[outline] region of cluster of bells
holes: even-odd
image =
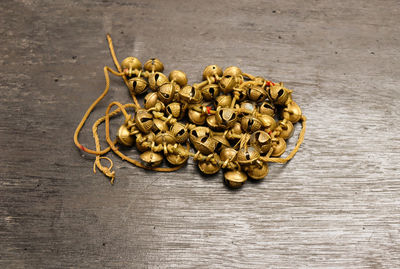
[[[238,67],[232,66],[222,70],[218,65],[208,65],[203,72],[203,82],[188,86],[185,72],[174,70],[167,76],[163,73],[164,65],[159,59],[150,59],[143,65],[136,57],[128,57],[121,62],[121,67],[128,80],[130,93],[136,96],[151,90],[144,98],[144,107],[136,109],[134,116],[125,121],[118,131],[117,138],[119,143],[129,147],[134,145],[141,152],[140,157],[146,166],[151,167],[159,166],[165,157],[171,165],[181,165],[187,161],[190,156],[194,158],[200,170],[205,174],[214,174],[223,168],[225,183],[232,188],[240,187],[248,178],[263,179],[268,173],[268,158],[281,156],[286,150],[286,140],[292,136],[294,129],[293,124],[299,121],[302,115],[301,109],[292,99],[292,91],[284,87],[283,83],[273,83],[261,77],[256,77],[242,72]],[[196,152],[190,151],[188,140]]]

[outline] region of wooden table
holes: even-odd
[[[3,0],[0,4],[0,101],[0,149],[0,268],[7,268],[327,268],[400,268],[400,128],[398,122],[400,114],[400,5],[398,1],[216,1],[71,1]],[[309,120],[305,141],[293,160],[286,165],[271,165],[268,177],[258,183],[249,182],[236,192],[222,185],[222,173],[209,177],[201,176],[192,161],[182,170],[172,173],[160,173],[145,171],[121,161],[113,155],[117,176],[114,187],[101,173],[92,174],[93,157],[78,152],[72,141],[73,132],[86,109],[104,88],[103,65],[113,66],[105,38],[106,32],[112,35],[119,59],[132,55],[144,61],[156,56],[165,63],[167,73],[174,69],[185,70],[191,83],[199,82],[204,66],[214,63],[224,67],[236,65],[246,72],[267,77],[273,81],[284,81]],[[110,93],[94,112],[80,137],[84,145],[94,149],[90,127],[96,118],[104,114],[107,104],[113,100],[130,102],[127,90],[119,78],[112,78]],[[295,141],[292,137],[289,148],[293,148]],[[136,150],[129,155],[138,158]],[[115,120],[116,127],[122,120]]]

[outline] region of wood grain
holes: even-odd
[[[2,153],[0,157],[0,268],[335,268],[400,268],[400,128],[397,121],[400,115],[400,27],[400,6],[398,1],[260,1],[182,1],[68,1],[6,0],[0,2],[0,139]],[[239,191],[228,190],[222,183],[222,174],[210,177],[201,176],[192,161],[178,173],[154,173],[130,166],[111,155],[116,164],[117,180],[113,187],[101,173],[92,174],[92,156],[81,156],[72,143],[73,131],[85,110],[104,88],[103,65],[112,65],[105,38],[106,33],[112,34],[119,58],[134,55],[143,61],[156,56],[164,62],[167,70],[180,69],[186,72],[191,83],[199,81],[203,68],[212,62],[221,66],[237,65],[246,72],[267,77],[273,81],[284,81],[294,92],[294,97],[309,120],[305,141],[295,158],[288,165],[271,165],[269,176],[259,183],[249,182]],[[89,126],[104,112],[107,103],[113,100],[129,102],[127,91],[120,79],[112,78],[112,91],[95,111],[81,136],[82,143],[94,149]],[[293,138],[288,147],[295,146]]]

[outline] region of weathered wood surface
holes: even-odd
[[[2,0],[0,4],[0,116],[0,184],[0,268],[167,268],[175,267],[210,268],[400,268],[400,129],[398,122],[400,107],[400,5],[398,1],[188,1],[74,1]],[[295,158],[287,165],[271,165],[269,176],[259,183],[248,182],[241,190],[231,191],[222,185],[222,174],[210,177],[201,176],[192,162],[177,173],[152,173],[129,165],[115,158],[117,181],[113,187],[101,173],[92,174],[92,157],[83,158],[72,142],[73,131],[86,109],[104,88],[103,65],[112,65],[105,38],[107,32],[113,36],[119,58],[133,55],[144,61],[151,57],[158,57],[165,63],[167,71],[178,68],[186,71],[192,83],[198,81],[205,66],[214,63],[222,66],[237,65],[249,73],[265,76],[274,81],[283,81],[294,90],[294,97],[309,120],[305,141]],[[127,92],[120,80],[112,78],[112,91],[96,110],[90,122],[104,113],[106,104],[112,100],[129,101]],[[82,143],[93,148],[89,124],[81,135]]]

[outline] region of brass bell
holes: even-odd
[[[141,160],[145,163],[146,166],[155,167],[160,165],[163,159],[163,157],[161,154],[150,151],[147,151],[141,154],[140,155]]]
[[[170,131],[166,131],[164,132],[160,132],[155,136],[154,141],[157,145],[173,145],[176,143],[176,139],[175,138]]]
[[[178,145],[177,148],[178,153],[170,153],[166,155],[166,157],[167,161],[173,165],[180,165],[186,162],[188,159],[189,158],[188,151],[184,146],[180,145]]]
[[[135,119],[135,123],[137,127],[141,132],[148,133],[152,129],[153,123],[153,115],[145,110],[146,109],[138,109],[136,112]]]
[[[291,101],[287,103],[286,107],[284,108],[282,113],[283,117],[284,118],[294,123],[298,122],[301,118],[302,114],[302,112],[299,106],[295,102],[291,100]]]
[[[197,125],[203,125],[205,122],[207,115],[204,113],[199,111],[202,111],[202,106],[199,104],[190,108],[188,112],[188,116],[190,121]]]
[[[215,154],[214,156],[215,160],[215,162],[209,161],[200,161],[198,162],[198,166],[201,172],[202,172],[205,174],[209,175],[217,173],[220,169],[220,164],[219,166],[220,158],[219,156]]]
[[[146,90],[147,85],[147,81],[140,77],[134,77],[128,81],[128,87],[131,93],[135,95],[138,95],[144,93]]]
[[[184,112],[180,109],[182,109],[182,107],[181,103],[175,102],[171,103],[166,106],[166,111],[168,115],[172,115],[175,119],[176,118],[180,119],[183,115],[185,113],[181,113]]]
[[[168,127],[168,126],[165,121],[156,118],[156,119],[153,120],[153,124],[152,129],[151,129],[154,134],[157,134],[161,132],[165,132],[169,130]]]
[[[230,143],[229,142],[224,136],[218,135],[213,135],[212,137],[216,142],[217,143],[215,149],[216,152],[219,152],[225,148],[231,147]]]
[[[201,92],[205,100],[210,101],[215,99],[215,97],[219,95],[220,89],[218,85],[216,84],[209,84],[201,88]]]
[[[226,68],[223,73],[223,76],[219,82],[220,87],[221,89],[225,94],[231,92],[235,86],[236,87],[239,83],[239,82],[237,78],[242,76],[242,72],[241,71],[238,67],[233,66],[229,66],[231,67]]]
[[[272,145],[273,151],[271,155],[272,156],[277,157],[281,155],[285,152],[286,148],[286,144],[285,140],[281,137],[278,137],[276,143],[275,141]]]
[[[218,95],[215,101],[216,105],[216,107],[230,107],[232,102],[232,96],[230,95]]]
[[[262,114],[268,115],[272,117],[274,117],[275,113],[276,110],[274,105],[271,103],[267,101],[264,101],[259,107],[259,112]]]
[[[248,99],[249,99],[256,102],[260,102],[264,101],[267,96],[267,93],[262,87],[258,86],[253,86],[248,88],[247,93]]]
[[[276,122],[274,118],[268,115],[264,114],[261,114],[257,115],[257,117],[261,122],[263,128],[268,132],[273,131],[276,127]]]
[[[192,129],[189,134],[189,139],[193,144],[193,141],[197,140],[197,139],[205,137],[209,137],[211,133],[211,130],[207,127],[203,126],[199,126]]]
[[[215,131],[219,131],[223,130],[217,122],[216,120],[216,116],[214,115],[209,115],[206,119],[207,124],[211,129]]]
[[[134,141],[134,137],[130,134],[130,130],[128,128],[126,124],[122,124],[124,125],[121,125],[118,131],[117,136],[118,142],[125,146],[129,147],[133,145]]]
[[[178,122],[177,122],[172,125],[170,130],[177,142],[181,144],[186,142],[189,136],[189,133],[186,127],[182,123]]]
[[[207,79],[209,77],[221,77],[223,73],[222,69],[217,65],[210,65],[206,67],[203,72],[203,80]]]
[[[237,153],[237,151],[235,149],[228,147],[221,150],[220,155],[221,161],[225,162],[226,160],[235,161],[236,161]]]
[[[247,179],[247,175],[244,172],[236,170],[229,170],[231,171],[226,171],[224,174],[224,181],[226,185],[232,188],[238,188],[242,186]]]
[[[247,148],[245,147],[239,149],[237,156],[237,160],[240,165],[249,165],[254,163],[259,159],[260,155],[259,151],[252,146],[248,146]]]
[[[259,150],[261,154],[269,153],[268,152],[272,145],[272,143],[271,138],[269,134],[265,132],[260,130],[260,131],[255,132],[251,135],[250,140],[250,144],[254,147]]]
[[[176,84],[172,83],[166,83],[159,87],[159,88],[157,92],[158,98],[159,100],[165,104],[168,104],[173,101],[175,93],[176,88],[175,87]]]
[[[151,146],[151,142],[153,142],[155,137],[154,133],[152,132],[149,133],[143,136],[137,136],[136,141],[136,148],[141,152],[143,152],[149,150]]]
[[[149,85],[150,88],[154,91],[158,89],[158,88],[164,84],[169,82],[168,78],[162,73],[158,72],[156,72],[150,74],[148,79]]]
[[[251,113],[255,111],[256,109],[256,104],[253,102],[245,101],[240,104],[240,106],[241,110],[247,113]]]
[[[294,131],[294,127],[292,122],[284,119],[285,120],[280,121],[278,126],[276,129],[278,132],[279,130],[279,137],[281,137],[286,140],[287,139],[288,139],[293,135]]]
[[[127,76],[130,77],[134,75],[133,71],[136,70],[140,70],[142,69],[142,65],[139,59],[135,57],[126,57],[121,63],[121,69],[125,71]]]
[[[243,133],[241,128],[241,124],[238,122],[236,122],[230,130],[233,134],[240,135]]]
[[[247,175],[253,179],[259,180],[264,178],[268,173],[269,171],[267,163],[262,163],[262,165],[256,164],[250,165],[250,166],[246,168]]]
[[[242,72],[241,69],[235,66],[231,66],[229,67],[228,67],[224,70],[223,75],[224,76],[230,76],[235,77],[242,76]]]
[[[241,126],[244,132],[251,133],[252,133],[259,130],[262,126],[262,122],[258,119],[253,116],[249,115],[245,115],[247,116],[242,117],[241,122]]]
[[[169,80],[172,81],[176,82],[180,87],[184,87],[187,83],[188,82],[186,74],[182,71],[178,70],[174,70],[170,72],[169,76]]]
[[[191,141],[196,150],[201,151],[199,152],[205,155],[208,155],[214,152],[217,144],[216,140],[215,140],[211,137],[203,136],[205,137],[198,138],[192,141],[191,139]]]
[[[238,116],[236,110],[232,108],[222,107],[224,108],[218,107],[215,116],[216,114],[216,119],[217,123],[223,127],[228,128],[232,127],[237,120]]]
[[[163,72],[164,68],[164,66],[163,64],[160,60],[156,58],[153,58],[149,60],[144,64],[143,69],[150,72]]]
[[[149,109],[155,106],[158,100],[158,97],[156,92],[149,92],[144,98],[144,105],[145,109]]]
[[[268,90],[268,94],[270,99],[274,104],[283,105],[284,105],[290,96],[292,91],[284,87],[282,81],[281,83],[270,86],[270,88]]]
[[[181,100],[187,103],[192,104],[200,103],[202,100],[202,96],[201,91],[194,87],[189,85],[187,85],[180,90],[179,93],[180,100]]]

